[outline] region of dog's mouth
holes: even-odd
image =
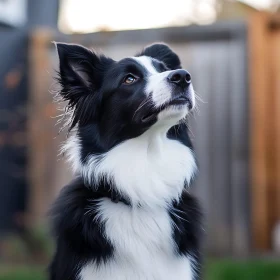
[[[191,110],[193,106],[192,103],[192,101],[187,96],[183,95],[180,96],[175,98],[156,109],[152,109],[146,114],[141,118],[141,120],[143,123],[147,123],[153,121],[160,112],[171,106],[180,106],[187,105],[189,110]]]

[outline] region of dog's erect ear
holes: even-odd
[[[59,72],[63,86],[78,86],[86,90],[93,90],[99,87],[102,80],[102,74],[106,68],[114,61],[103,56],[99,56],[92,51],[80,45],[60,43],[56,43],[57,50],[59,58]]]
[[[68,108],[73,109],[74,111],[71,129],[77,122],[85,122],[87,118],[92,117],[97,113],[98,102],[100,101],[100,95],[95,94],[101,85],[104,73],[114,61],[111,59],[103,56],[99,56],[92,51],[79,45],[60,43],[55,43],[56,45],[59,58],[59,67],[58,80],[61,86],[60,94],[63,99],[68,102]],[[88,107],[92,106],[90,112],[85,112]]]
[[[181,63],[179,58],[177,54],[172,51],[168,45],[161,43],[157,43],[146,47],[138,56],[149,56],[165,63],[168,68],[173,70],[181,68]]]

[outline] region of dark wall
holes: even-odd
[[[27,146],[26,123],[28,93],[27,89],[28,61],[28,36],[26,30],[17,30],[3,27],[0,31],[0,124],[0,232],[2,233],[20,226],[23,222],[21,213],[25,210],[26,205],[27,189],[26,175],[27,167]]]

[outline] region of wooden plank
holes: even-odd
[[[29,156],[29,168],[28,173],[29,187],[29,215],[33,225],[37,225],[43,222],[49,202],[49,195],[51,186],[50,181],[53,175],[47,165],[48,157],[53,154],[53,150],[50,144],[55,135],[52,133],[49,115],[55,114],[54,108],[52,105],[52,97],[48,92],[50,84],[50,78],[47,70],[51,68],[48,53],[48,45],[52,38],[52,36],[50,32],[46,30],[38,30],[32,34],[30,45],[29,60],[30,69],[29,76],[29,86],[30,90],[29,94],[28,115],[28,126],[29,148],[28,152]]]
[[[272,74],[272,86],[273,102],[271,102],[272,109],[274,113],[272,117],[274,121],[273,123],[274,125],[272,129],[274,145],[273,146],[274,163],[273,170],[273,194],[275,197],[274,218],[272,226],[275,227],[276,223],[280,223],[280,78],[279,80],[280,74],[280,23],[276,28],[272,30],[271,35],[271,50],[270,54]]]
[[[268,55],[268,41],[269,37],[267,25],[268,21],[268,16],[264,13],[256,13],[250,18],[248,26],[249,62],[250,99],[250,155],[251,177],[251,206],[253,247],[257,250],[263,251],[269,249],[268,215],[267,192],[267,173],[266,162],[268,141],[266,136],[267,128],[267,118],[269,111],[269,102],[268,94],[270,90],[269,76],[268,72],[269,66]]]
[[[276,141],[276,136],[278,128],[278,125],[276,117],[279,106],[277,109],[276,99],[277,101],[277,93],[275,89],[276,83],[276,80],[280,78],[275,76],[275,72],[277,65],[277,61],[275,60],[277,57],[277,52],[275,49],[274,34],[277,33],[275,28],[271,29],[268,25],[269,38],[268,36],[268,51],[267,55],[269,60],[269,65],[268,74],[270,86],[269,91],[266,93],[268,97],[269,101],[269,113],[267,116],[267,141],[269,144],[267,147],[267,156],[266,160],[267,174],[267,192],[268,214],[268,230],[270,234],[272,233],[276,223],[277,219],[277,215],[278,205],[277,196],[279,185],[277,185],[277,178],[278,174],[277,169],[277,153],[276,153],[278,144]]]

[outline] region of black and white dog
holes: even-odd
[[[66,110],[70,116],[70,125],[71,135],[64,146],[64,150],[72,164],[77,177],[63,189],[52,209],[53,222],[56,241],[56,251],[50,269],[50,280],[194,280],[199,278],[200,270],[200,255],[199,248],[201,228],[199,207],[196,201],[188,192],[188,187],[196,171],[196,163],[185,120],[187,115],[195,105],[195,97],[190,74],[182,68],[178,57],[166,44],[154,44],[145,48],[142,52],[135,56],[116,61],[78,45],[56,43],[60,64],[59,71],[60,95],[68,104]]]

